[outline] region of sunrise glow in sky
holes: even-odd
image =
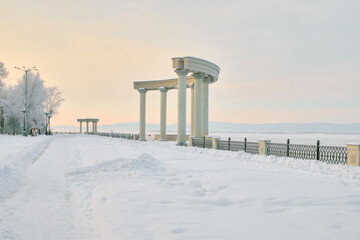
[[[60,110],[60,114],[53,119],[53,125],[77,125],[76,118],[100,118],[99,125],[138,121],[139,111],[139,93],[133,89],[133,81],[155,80],[177,77],[172,68],[171,57],[193,56],[205,59],[218,65],[221,70],[218,82],[210,86],[210,121],[245,123],[267,123],[288,122],[301,123],[322,122],[345,123],[360,122],[360,13],[360,2],[355,0],[335,1],[331,0],[297,1],[259,0],[234,1],[230,0],[216,1],[149,1],[93,0],[63,1],[28,0],[11,1],[0,0],[0,60],[10,72],[10,77],[4,81],[8,85],[15,84],[22,72],[14,70],[14,66],[36,66],[48,86],[57,86],[62,90],[65,101]],[[147,97],[147,123],[160,123],[160,92],[148,92]],[[168,124],[175,123],[177,118],[177,92],[173,90],[168,92]],[[188,90],[188,104],[191,96]]]

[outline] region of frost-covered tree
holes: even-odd
[[[5,84],[3,83],[3,79],[4,79],[8,76],[8,72],[4,66],[3,62],[0,61],[0,133],[4,133],[4,125],[5,121],[4,114],[5,97],[4,96],[5,88]]]
[[[11,87],[11,86],[4,89],[2,97],[2,104],[3,112],[4,126],[3,131],[8,133],[12,133],[14,134],[16,133],[21,132],[20,126],[21,128],[20,121],[23,115],[20,110],[20,106],[19,101],[17,96],[16,87]],[[14,124],[14,123],[18,123],[19,124]]]
[[[2,62],[0,62],[0,133],[5,132],[15,134],[21,133],[24,127],[24,111],[26,115],[25,129],[28,134],[31,128],[45,129],[46,125],[46,118],[45,113],[48,112],[52,116],[57,115],[61,104],[64,100],[61,95],[62,94],[57,87],[52,87],[46,88],[44,85],[44,80],[41,79],[39,73],[34,73],[30,71],[25,71],[25,73],[14,86],[6,86],[2,80],[7,77],[8,73]]]
[[[64,100],[62,97],[62,92],[56,87],[48,87],[46,90],[47,97],[46,104],[46,112],[52,113],[50,114],[53,116],[54,116],[58,114],[58,111],[61,104]]]
[[[49,124],[50,126],[50,118],[58,114],[58,111],[61,104],[64,100],[62,97],[62,94],[60,90],[56,87],[50,87],[46,89],[47,97],[46,106],[45,110],[48,115],[47,128]],[[50,128],[49,131],[51,131]]]
[[[3,79],[4,79],[8,76],[8,72],[4,66],[3,62],[0,61],[0,92],[1,90],[4,86]]]
[[[46,89],[44,85],[44,80],[41,79],[39,73],[34,73],[28,72],[26,77],[25,73],[13,90],[12,97],[12,101],[15,106],[18,110],[27,108],[26,117],[26,130],[28,133],[30,129],[35,127],[41,129],[45,127],[45,118],[44,111],[47,97],[46,93]]]

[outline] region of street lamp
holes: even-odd
[[[51,133],[50,120],[52,116],[52,112],[53,113],[51,109],[49,112],[48,119],[49,131],[49,135],[53,135]]]
[[[49,112],[46,111],[44,112],[46,116],[46,123],[45,127],[46,125],[45,131],[45,135],[48,135],[48,130],[47,132],[48,124],[48,118]]]
[[[27,136],[27,133],[25,125],[26,125],[26,114],[28,111],[28,99],[27,94],[28,96],[27,89],[28,86],[27,81],[27,76],[28,72],[30,72],[34,70],[37,71],[36,67],[35,66],[31,68],[26,69],[24,65],[23,68],[20,68],[15,66],[15,68],[21,71],[25,72],[25,105],[22,109],[21,111],[24,113],[24,121],[23,132],[23,136]]]
[[[52,113],[51,109],[50,111],[46,111],[45,113],[46,117],[46,130],[45,135],[50,135],[51,133],[50,124],[50,120]],[[49,127],[49,131],[48,129]]]
[[[27,136],[26,131],[25,124],[26,126],[26,112],[29,110],[25,107],[24,107],[20,109],[24,114],[23,130],[23,133],[22,131],[23,136]]]

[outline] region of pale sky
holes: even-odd
[[[282,1],[278,0],[214,1],[174,1],[68,0],[57,1],[41,0],[0,0],[0,59],[11,73],[6,84],[15,84],[22,72],[14,70],[14,66],[36,66],[48,86],[59,86],[65,99],[58,116],[53,119],[52,125],[77,125],[76,118],[100,118],[100,125],[139,120],[139,93],[133,89],[133,81],[155,80],[177,77],[172,68],[171,57],[193,56],[208,60],[218,65],[221,70],[218,82],[210,85],[210,121],[245,123],[269,123],[288,122],[301,123],[322,122],[345,123],[360,122],[360,2],[356,0],[314,0]],[[147,123],[160,123],[160,92],[148,92],[147,97]],[[168,124],[175,123],[177,118],[177,92],[173,90],[168,92]],[[191,99],[188,91],[188,104]]]

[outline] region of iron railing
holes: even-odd
[[[284,156],[288,156],[288,146],[287,144],[275,143],[268,143],[268,153],[269,155]]]
[[[315,145],[306,145],[294,144],[290,144],[289,147],[289,153],[285,156],[299,159],[309,159],[315,160],[319,159],[316,157],[318,156],[317,151],[317,146]],[[275,154],[273,154],[276,156],[279,156]]]
[[[259,154],[259,143],[257,142],[247,142],[246,148],[246,152],[248,153],[255,154]]]
[[[290,144],[289,138],[286,143],[275,143],[267,142],[267,151],[266,155],[272,155],[280,157],[289,157],[299,159],[319,160],[327,163],[336,164],[347,164],[347,147],[327,146],[321,146],[319,141],[314,145]],[[259,142],[248,142],[246,138],[242,141],[231,141],[231,137],[226,140],[217,140],[217,145],[216,149],[222,150],[233,151],[242,151],[253,154],[259,154]],[[208,148],[212,148],[212,140],[204,138],[193,138],[192,140],[193,146],[197,147]]]
[[[129,140],[138,140],[139,138],[139,134],[127,133],[116,133],[110,132],[112,133],[104,132],[99,132],[95,133],[88,133],[91,135],[95,135],[108,137],[117,138],[121,138]]]
[[[318,160],[333,164],[347,164],[347,156],[348,156],[346,147],[326,146],[319,146],[319,158]]]
[[[228,140],[217,140],[217,149],[221,150],[234,151],[244,151],[253,154],[258,154],[259,152],[259,146],[258,142],[247,142],[247,140],[245,137],[244,141],[231,141],[231,139],[229,136]],[[203,138],[192,138],[192,145],[195,147],[212,148],[212,141],[211,139]]]

